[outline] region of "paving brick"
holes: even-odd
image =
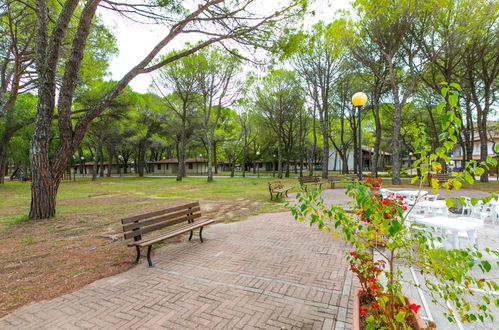
[[[294,221],[289,213],[274,213],[255,216],[236,223],[212,225],[206,229],[206,243],[182,241],[168,244],[154,252],[155,268],[149,268],[143,263],[124,273],[95,282],[73,293],[47,301],[27,305],[0,320],[0,328],[13,329],[165,329],[197,329],[201,328],[218,329],[317,329],[350,328],[351,312],[347,307],[351,302],[351,292],[357,284],[348,273],[343,254],[348,250],[342,242],[305,224]]]

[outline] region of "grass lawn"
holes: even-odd
[[[210,184],[204,178],[189,178],[177,183],[174,178],[148,178],[125,177],[121,178],[100,178],[92,183],[89,178],[79,179],[75,182],[62,182],[59,191],[57,205],[57,216],[52,219],[37,221],[26,221],[30,202],[30,183],[8,182],[0,187],[0,234],[2,238],[0,249],[0,316],[28,302],[52,298],[77,289],[100,278],[124,271],[133,267],[134,250],[126,247],[121,235],[120,218],[199,200],[205,217],[222,221],[236,221],[253,214],[281,209],[282,203],[270,202],[267,184],[268,178],[218,178]],[[291,179],[289,184],[296,185],[296,179]],[[205,235],[209,240],[209,227]]]
[[[126,247],[121,235],[120,219],[126,217],[194,201],[200,201],[203,215],[208,218],[224,222],[241,220],[249,215],[282,209],[282,203],[270,202],[267,183],[270,178],[216,178],[214,182],[208,184],[205,178],[187,178],[177,183],[174,178],[149,177],[142,178],[128,177],[99,178],[95,183],[88,178],[79,179],[75,182],[63,182],[59,190],[57,206],[57,216],[52,219],[37,221],[27,221],[30,201],[30,183],[8,182],[0,187],[0,233],[2,240],[0,247],[0,316],[29,302],[52,298],[77,289],[100,278],[115,274],[133,267],[134,250]],[[499,190],[499,183],[495,181],[487,184],[463,185],[463,189],[476,189],[490,192]],[[284,180],[287,184],[298,188],[297,179]],[[405,180],[404,188],[418,188]],[[384,179],[384,187],[392,187],[389,179]],[[187,238],[170,239],[167,245]],[[209,240],[209,227],[205,235]]]

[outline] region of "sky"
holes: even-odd
[[[99,8],[99,13],[107,27],[112,31],[116,38],[119,54],[112,58],[110,65],[111,79],[118,80],[143,58],[156,44],[160,40],[166,35],[165,27],[157,25],[145,25],[131,22],[120,17],[115,13]],[[315,16],[307,19],[306,25],[310,26],[319,21],[319,20],[330,21],[335,11],[339,9],[347,9],[351,0],[316,0],[309,8],[315,12]],[[151,75],[144,74],[136,77],[130,84],[134,91],[141,93],[148,93],[151,80]],[[180,48],[187,42],[192,42],[197,40],[191,35],[179,35],[171,44],[166,47],[163,53],[166,53],[176,48]],[[266,12],[269,8],[270,0],[259,0]]]

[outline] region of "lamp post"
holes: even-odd
[[[258,151],[256,152],[257,160],[257,174],[258,172],[257,176],[259,179],[259,170],[260,166],[259,161],[260,152]]]
[[[361,137],[362,139],[361,132],[361,107],[367,103],[367,96],[365,93],[361,92],[356,92],[352,97],[352,102],[353,106],[357,108],[358,114],[358,137],[359,151],[358,162],[359,180],[362,180],[362,142]]]

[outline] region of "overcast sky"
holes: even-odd
[[[127,21],[112,12],[101,9],[99,9],[99,13],[110,30],[112,30],[117,39],[117,46],[119,50],[119,54],[111,60],[110,71],[114,80],[118,80],[144,57],[166,34],[165,28],[157,25],[142,25]],[[312,25],[321,19],[326,22],[330,21],[335,11],[339,9],[345,9],[349,7],[350,0],[318,0],[312,4],[310,9],[315,11],[315,16],[307,20],[306,25]],[[139,75],[129,85],[137,92],[144,93],[148,91],[151,79],[148,75]],[[163,51],[166,53],[176,48],[180,48],[187,42],[195,41],[192,36],[186,36],[180,35]],[[262,6],[268,5],[270,0],[260,0]]]

